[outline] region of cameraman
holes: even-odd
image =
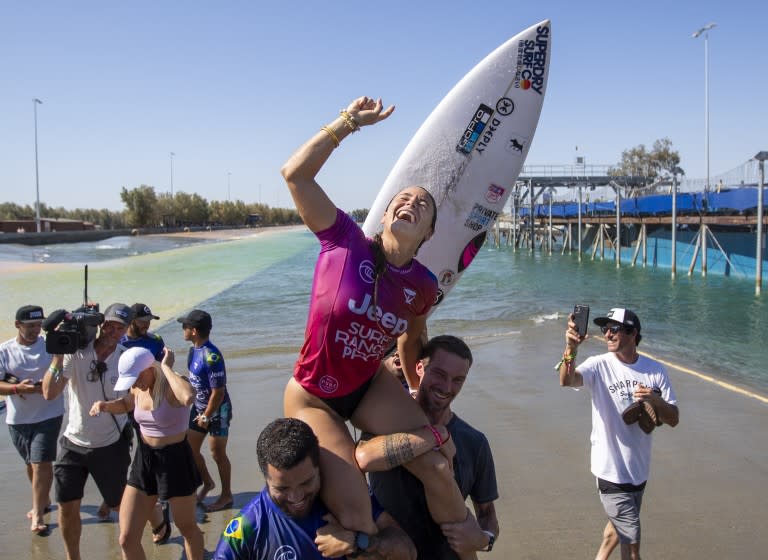
[[[80,506],[88,473],[92,476],[108,507],[117,511],[125,487],[130,459],[131,429],[125,414],[104,413],[98,416],[90,416],[89,412],[94,402],[101,400],[113,400],[121,396],[113,390],[118,374],[118,361],[125,349],[119,342],[131,321],[131,310],[127,305],[116,303],[107,307],[97,338],[72,354],[63,356],[55,356],[51,367],[43,379],[43,394],[46,399],[53,399],[59,396],[68,383],[68,422],[60,442],[60,449],[54,468],[56,498],[59,505],[59,520],[65,545],[67,560],[79,560],[81,531]]]
[[[47,533],[48,529],[43,515],[50,510],[50,491],[53,479],[52,463],[56,455],[56,441],[61,427],[64,410],[63,398],[47,401],[42,397],[41,382],[51,362],[52,356],[45,350],[45,338],[40,335],[44,313],[41,306],[25,305],[17,310],[15,324],[18,335],[0,345],[0,395],[6,395],[7,411],[6,422],[9,428],[11,439],[26,465],[26,472],[32,486],[32,508],[27,515],[31,522],[30,531],[39,534]]]

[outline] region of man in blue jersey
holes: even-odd
[[[131,306],[132,316],[133,317],[125,335],[121,339],[120,343],[127,348],[138,347],[146,348],[151,351],[157,361],[162,361],[165,344],[161,336],[148,330],[152,319],[158,320],[159,316],[154,315],[149,307],[142,303],[136,303]]]
[[[284,558],[299,559],[313,559],[346,557],[381,558],[392,560],[412,560],[416,558],[416,551],[411,541],[388,514],[373,500],[372,509],[379,532],[372,536],[343,529],[329,512],[319,498],[321,485],[318,439],[306,423],[295,418],[280,418],[270,423],[261,433],[257,442],[257,459],[267,485],[226,527],[216,549],[213,560],[271,560]]]
[[[190,382],[196,391],[196,397],[191,412],[188,437],[203,483],[202,487],[197,496],[198,504],[202,502],[215,485],[201,453],[201,448],[206,434],[211,436],[209,444],[210,450],[217,467],[221,483],[221,494],[215,501],[204,506],[207,512],[218,511],[232,507],[233,502],[231,487],[231,464],[226,452],[229,428],[232,417],[232,404],[226,386],[226,369],[223,357],[219,349],[208,339],[212,328],[212,318],[207,312],[196,309],[177,319],[182,324],[184,339],[194,344],[189,351],[187,362]]]

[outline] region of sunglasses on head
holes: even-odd
[[[98,379],[101,379],[104,373],[107,371],[108,367],[106,363],[102,361],[92,360],[89,372],[86,379],[90,382],[94,382]]]
[[[601,333],[605,335],[606,333],[610,332],[615,335],[619,333],[622,329],[625,333],[630,334],[634,329],[630,327],[618,324],[615,324],[610,326],[601,326],[600,329]]]

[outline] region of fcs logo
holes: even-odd
[[[272,560],[295,560],[299,557],[297,552],[294,548],[289,545],[282,545],[276,550]]]
[[[358,270],[360,278],[365,282],[369,284],[373,284],[375,280],[375,266],[371,261],[367,260],[363,260],[359,265],[359,269]]]
[[[408,288],[404,288],[403,290],[406,304],[412,304],[417,293],[413,290]]]

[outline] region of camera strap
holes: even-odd
[[[113,413],[109,412],[110,416],[113,421],[118,432],[119,438],[123,437],[122,436],[122,431]],[[103,374],[100,374],[99,377],[103,397],[104,401],[109,400],[106,395],[103,377]]]

